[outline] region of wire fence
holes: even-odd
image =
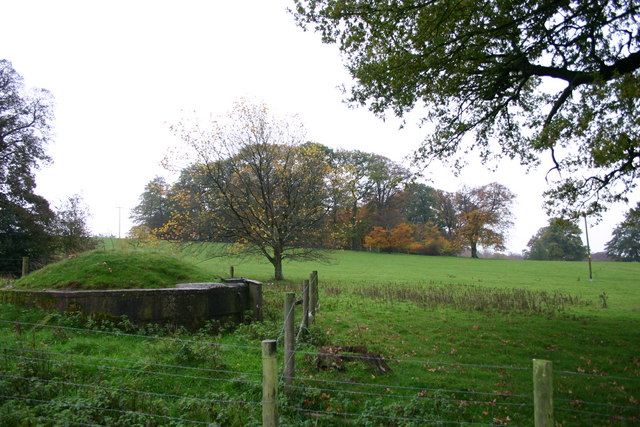
[[[164,336],[0,319],[1,354],[0,389],[0,424],[11,425],[28,420],[33,424],[122,425],[178,425],[182,424],[257,425],[261,423],[261,384],[260,347],[222,342],[221,336]],[[279,375],[280,383],[290,381],[287,393],[281,393],[279,403],[281,417],[290,423],[311,418],[329,423],[416,425],[531,425],[534,405],[530,367],[382,357],[349,353],[346,363],[348,370],[319,369],[315,363],[323,357],[335,357],[335,352],[312,351],[309,347],[292,352],[299,368],[294,377]],[[606,424],[633,425],[640,420],[638,402],[596,401],[593,395],[578,397],[558,393],[554,401],[557,418],[565,425]],[[598,388],[602,382],[617,383],[621,395],[634,397],[623,392],[637,386],[639,379],[591,373],[558,370],[553,374],[572,381],[592,383]],[[365,362],[381,360],[392,368],[389,373],[374,375]],[[494,390],[477,389],[486,375],[506,380]]]
[[[0,259],[0,278],[6,277],[7,278],[17,278],[26,273],[40,269],[52,261],[52,259],[28,257],[5,257]]]

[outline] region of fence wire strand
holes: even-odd
[[[261,377],[263,373],[226,370],[207,368],[183,366],[183,365],[160,364],[147,362],[126,360],[127,359],[102,358],[94,356],[52,352],[47,351],[22,348],[16,348],[0,347],[0,350],[7,351],[12,351],[26,353],[32,353],[36,352],[41,354],[75,358],[83,358],[92,359],[97,361],[101,361],[121,363],[125,363],[155,367],[177,369],[184,369],[191,370],[239,375],[248,375]]]
[[[260,347],[247,346],[243,345],[227,344],[210,341],[193,340],[170,337],[165,337],[117,332],[107,331],[95,329],[87,329],[54,325],[27,322],[11,321],[0,319],[0,323],[18,325],[24,325],[31,326],[35,328],[48,328],[62,330],[68,330],[76,332],[85,332],[110,335],[114,336],[125,337],[144,338],[149,339],[170,341],[193,344],[208,344],[220,347],[247,349],[261,351]]]
[[[445,425],[447,424],[458,425],[481,426],[497,426],[497,424],[484,423],[466,422],[419,418],[401,417],[390,416],[371,414],[365,414],[345,412],[332,412],[313,410],[283,405],[282,408],[290,409],[295,411],[327,416],[355,417],[362,418],[372,418],[393,421],[403,421]],[[521,426],[513,425],[510,427],[523,427]]]
[[[30,401],[49,404],[50,403],[55,405],[64,407],[67,406],[71,409],[89,409],[101,411],[112,412],[130,415],[134,415],[164,419],[172,421],[180,421],[195,424],[205,424],[210,425],[210,422],[206,422],[186,419],[182,418],[163,415],[146,413],[137,411],[130,411],[111,408],[104,408],[87,405],[83,405],[69,404],[52,400],[45,400],[30,398],[19,396],[12,396],[0,395],[0,399],[13,400],[19,400]]]
[[[363,383],[335,380],[329,380],[314,378],[309,378],[295,377],[291,379],[302,381],[322,382],[324,383],[356,386],[375,387],[389,389],[424,391],[455,393],[479,395],[485,395],[505,397],[514,397],[532,399],[532,396],[526,395],[503,393],[483,392],[463,390],[437,389],[433,389],[421,387],[409,386],[401,386],[385,384]]]
[[[588,411],[576,409],[567,408],[559,407],[555,407],[554,411],[566,412],[582,414],[601,417],[604,418],[609,418],[618,420],[633,421],[638,420],[638,417],[628,417],[612,414],[606,414],[598,412]]]
[[[640,378],[636,378],[624,377],[614,376],[599,374],[582,372],[566,371],[554,371],[554,374],[560,375],[562,374],[566,375],[581,376],[601,379],[610,380],[608,379],[615,380],[621,380],[633,382],[640,382]]]
[[[0,378],[9,378],[30,381],[34,381],[55,384],[59,384],[77,387],[81,387],[92,388],[111,391],[160,397],[166,397],[174,399],[184,399],[210,403],[250,404],[252,405],[261,404],[261,402],[247,401],[240,401],[220,399],[203,398],[192,396],[171,394],[119,388],[92,384],[78,383],[56,380],[52,380],[40,378],[9,375],[0,374]]]
[[[177,374],[164,372],[150,371],[139,369],[128,368],[93,364],[60,360],[56,360],[33,357],[20,356],[14,355],[5,355],[5,357],[24,360],[41,361],[56,364],[91,367],[101,369],[108,369],[131,372],[139,373],[147,375],[154,375],[188,379],[195,380],[218,381],[222,381],[242,383],[253,384],[261,384],[261,381],[256,381],[240,379],[233,379],[217,378],[198,376]]]
[[[533,404],[509,402],[485,401],[481,401],[458,399],[454,399],[425,396],[415,396],[379,393],[368,392],[349,390],[319,388],[296,386],[293,385],[289,388],[311,391],[333,392],[340,393],[369,396],[381,397],[393,399],[395,398],[408,399],[413,399],[461,403],[467,403],[480,405],[497,406],[508,406],[529,407],[533,407]],[[428,391],[428,389],[424,389],[424,391]]]
[[[429,365],[439,365],[457,367],[483,368],[490,369],[514,370],[523,371],[532,371],[532,368],[516,366],[490,365],[452,362],[406,359],[390,358],[377,356],[350,354],[345,355],[352,359],[363,360],[381,360],[386,362],[388,361],[402,363],[413,363]],[[327,353],[296,350],[295,353],[317,356],[335,356],[337,353]]]

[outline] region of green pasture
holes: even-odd
[[[325,261],[285,262],[283,269],[288,283],[298,283],[307,278],[311,271],[318,271],[323,283],[347,288],[373,285],[415,287],[430,285],[458,284],[494,288],[520,288],[533,291],[562,292],[581,297],[593,302],[593,308],[601,307],[603,292],[608,310],[589,310],[591,314],[640,317],[640,263],[592,262],[592,281],[589,280],[589,270],[587,262],[566,262],[489,259],[476,259],[456,257],[438,257],[414,255],[348,251],[329,251]],[[204,253],[191,258],[215,277],[227,276],[232,265],[237,276],[254,278],[268,282],[273,275],[273,268],[266,260],[256,257],[209,257]]]
[[[593,282],[586,262],[548,262],[441,257],[342,251],[329,252],[324,262],[287,262],[284,267],[286,282],[272,283],[273,268],[260,258],[220,256],[220,249],[163,245],[152,249],[135,249],[114,242],[100,250],[104,254],[113,251],[132,259],[137,252],[169,252],[190,267],[193,276],[214,280],[227,276],[232,265],[236,275],[264,281],[265,321],[219,332],[201,331],[197,334],[182,332],[170,336],[228,344],[233,347],[219,349],[203,344],[148,342],[126,337],[94,336],[71,338],[72,333],[40,330],[28,333],[4,326],[0,330],[1,339],[8,345],[29,348],[44,342],[48,351],[143,361],[152,370],[154,364],[181,364],[245,372],[259,372],[259,360],[235,345],[258,348],[262,339],[281,338],[283,293],[293,291],[300,297],[301,283],[314,270],[319,272],[321,305],[315,324],[299,345],[296,362],[299,389],[293,395],[281,397],[283,423],[291,425],[337,425],[342,421],[330,413],[364,414],[349,421],[359,425],[425,425],[408,421],[387,423],[384,417],[430,419],[497,425],[532,425],[532,359],[544,359],[553,361],[556,420],[560,425],[637,425],[640,413],[640,263],[593,263]],[[314,362],[318,348],[356,346],[389,359],[390,372],[382,374],[357,361],[347,362],[344,370],[319,370]],[[162,407],[165,414],[189,414],[200,420],[253,425],[259,417],[259,409],[230,406],[215,415],[196,405],[187,407],[164,402],[150,402],[146,408]],[[172,382],[157,377],[146,381],[136,371],[108,379],[113,387],[155,389],[202,396],[204,383]],[[229,400],[254,401],[259,398],[259,386],[222,383],[209,387],[210,395]],[[3,319],[52,324],[67,320],[41,312],[4,305],[0,310]],[[88,373],[87,381],[104,382],[103,373]],[[0,420],[8,419],[7,410],[0,412]],[[297,324],[301,315],[299,306],[295,313]],[[151,329],[141,332],[153,335],[158,332]],[[48,377],[67,374],[47,372]],[[123,408],[133,403],[122,401]],[[308,416],[309,411],[323,415]]]

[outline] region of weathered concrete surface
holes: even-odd
[[[189,328],[199,328],[208,320],[230,321],[242,321],[247,312],[251,312],[251,317],[257,320],[261,319],[262,297],[261,282],[247,281],[248,283],[234,283],[227,285],[220,283],[205,283],[179,284],[175,288],[115,290],[67,291],[38,291],[6,290],[0,291],[0,302],[10,303],[41,308],[45,310],[72,311],[80,311],[85,314],[100,318],[118,318],[124,314],[135,324],[157,323],[182,325]]]

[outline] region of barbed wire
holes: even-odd
[[[125,337],[144,338],[177,342],[195,344],[208,344],[223,347],[247,349],[261,351],[260,347],[221,343],[210,341],[206,341],[186,339],[171,337],[165,337],[136,334],[121,332],[116,332],[93,329],[87,329],[63,326],[35,323],[15,321],[11,321],[0,319],[0,323],[8,324],[33,326],[35,328],[47,328],[65,330],[70,330],[76,332],[86,332],[116,336]]]
[[[173,399],[181,399],[194,400],[209,403],[214,403],[250,404],[253,405],[260,404],[263,402],[245,401],[240,401],[224,399],[220,399],[202,398],[193,396],[169,394],[156,392],[118,388],[93,384],[77,383],[58,380],[53,380],[40,378],[19,376],[0,374],[0,378],[8,378],[49,383],[67,385],[71,386],[92,388],[127,393],[132,393],[151,396],[172,398]]]
[[[638,420],[638,417],[627,417],[619,415],[611,414],[605,414],[597,412],[574,409],[559,407],[555,407],[553,411],[567,412],[583,414],[588,415],[596,416],[604,418],[613,418],[626,421]]]
[[[351,394],[389,398],[413,399],[439,401],[445,402],[464,403],[493,406],[508,406],[533,407],[533,404],[509,402],[485,401],[480,401],[460,399],[454,399],[424,396],[415,396],[379,393],[368,392],[349,390],[327,389],[323,388],[305,387],[293,385],[289,388],[313,391],[331,392]]]
[[[62,402],[51,400],[46,400],[22,397],[23,396],[12,396],[0,395],[0,399],[18,400],[30,401],[49,404],[50,403],[59,406],[68,406],[74,409],[80,408],[119,413],[123,414],[159,418],[174,421],[181,421],[196,424],[211,424],[210,422],[206,422],[186,419],[182,418],[156,414],[152,414],[136,411],[130,411],[111,408],[103,408],[94,406],[86,405],[69,404]]]
[[[329,380],[314,378],[291,377],[293,380],[322,382],[332,384],[339,384],[355,386],[377,387],[381,388],[398,389],[405,390],[426,391],[452,393],[470,394],[479,395],[487,395],[505,397],[514,397],[532,399],[532,396],[528,395],[513,394],[507,393],[480,392],[478,391],[459,390],[441,389],[432,389],[423,387],[409,386],[402,386],[385,384],[363,383],[335,380]]]
[[[23,349],[6,347],[0,347],[0,350],[6,351],[37,352],[48,355],[61,356],[75,358],[84,358],[93,359],[97,361],[104,361],[122,363],[127,363],[147,366],[151,366],[164,368],[185,369],[196,370],[206,372],[211,372],[232,374],[241,375],[262,376],[262,373],[238,371],[225,370],[209,368],[193,367],[180,365],[162,364],[139,361],[132,361],[124,359],[102,358],[94,356],[52,352],[47,351],[22,348]]]
[[[554,371],[554,374],[561,374],[577,376],[585,376],[595,378],[605,379],[622,380],[634,382],[640,382],[640,378],[623,377],[592,373],[581,372],[567,371]]]
[[[455,367],[468,367],[494,369],[513,370],[524,371],[532,371],[532,368],[516,366],[489,365],[485,364],[477,364],[453,362],[422,360],[391,358],[380,356],[363,355],[353,354],[346,354],[347,357],[360,360],[378,360],[402,363],[416,363],[428,365],[445,365]],[[302,350],[296,350],[295,353],[319,356],[336,356],[336,353],[332,353],[314,352]],[[336,348],[340,348],[340,346],[336,346]]]
[[[288,320],[294,311],[295,309],[295,304],[292,304],[289,310],[284,317],[284,320],[282,328],[281,328],[280,332],[276,338],[276,343],[278,343],[283,336],[285,331],[286,325]]]
[[[150,371],[138,369],[93,364],[78,362],[73,362],[61,360],[56,360],[40,358],[12,355],[4,355],[6,357],[24,360],[43,361],[58,364],[62,364],[78,366],[83,366],[96,368],[117,370],[130,372],[141,373],[147,375],[155,375],[199,380],[216,381],[223,381],[253,384],[261,384],[261,381],[256,381],[241,379],[217,378],[170,373],[164,372]]]
[[[554,401],[575,404],[581,404],[593,406],[607,407],[611,408],[620,409],[626,409],[639,410],[640,412],[640,407],[636,406],[622,405],[618,405],[606,403],[595,402],[589,401],[585,401],[578,399],[566,399],[554,398]]]
[[[434,419],[399,417],[371,414],[364,413],[336,412],[330,411],[332,412],[313,410],[284,405],[281,407],[301,412],[312,413],[314,414],[328,416],[356,417],[373,418],[394,421],[409,421],[433,424],[451,424],[458,425],[481,426],[497,426],[497,424],[468,422],[453,421]],[[514,425],[510,427],[523,427]]]

